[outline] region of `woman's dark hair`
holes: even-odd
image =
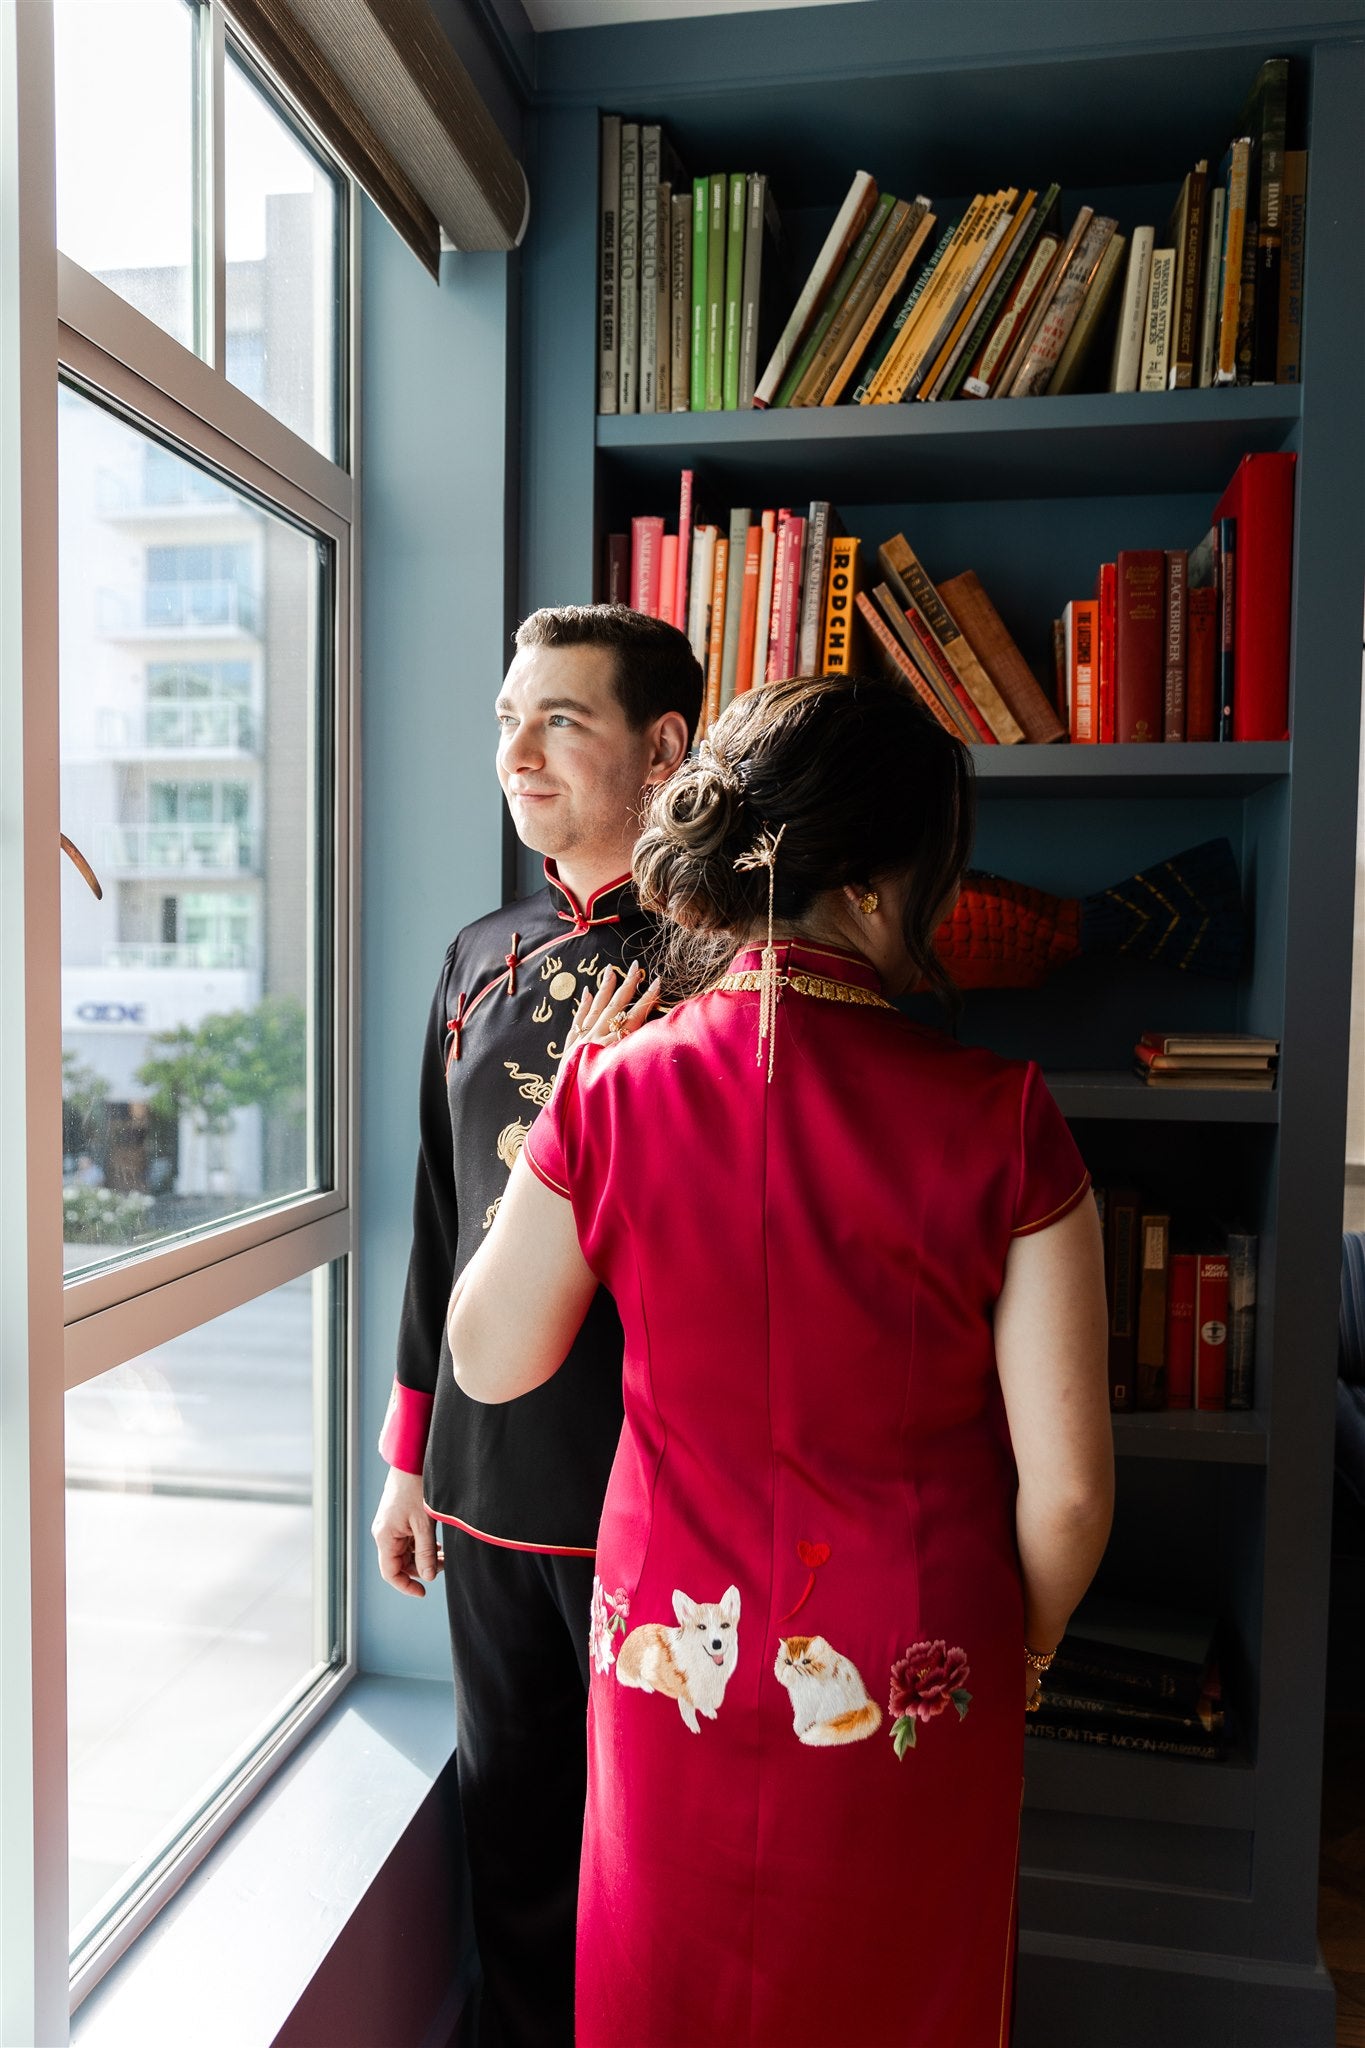
[[[690,745],[700,713],[703,685],[703,673],[686,635],[663,621],[620,604],[548,606],[530,614],[515,631],[517,648],[591,646],[607,649],[614,655],[616,694],[628,724],[637,732],[669,712],[677,712],[685,721]]]
[[[956,1008],[957,995],[932,946],[934,923],[967,864],[974,823],[974,776],[967,747],[935,721],[909,692],[890,680],[830,676],[778,682],[736,698],[706,735],[695,758],[656,790],[634,856],[634,879],[641,904],[670,922],[663,967],[668,992],[677,997],[705,986],[767,917],[767,871],[735,868],[765,831],[784,831],[776,870],[775,915],[784,922],[798,922],[821,892],[906,874],[911,879],[904,912],[904,939],[918,978]]]

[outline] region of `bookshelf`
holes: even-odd
[[[1119,1506],[1102,1584],[1218,1609],[1233,1648],[1224,1683],[1244,1703],[1232,1760],[1216,1765],[1036,1740],[1028,1743],[1017,2048],[1231,2039],[1258,2048],[1332,2042],[1333,1995],[1316,1948],[1318,1810],[1365,547],[1365,389],[1359,374],[1365,210],[1358,165],[1359,107],[1365,103],[1365,9],[1247,0],[1194,14],[1178,0],[1151,0],[1141,13],[1049,0],[1026,13],[990,0],[966,12],[914,0],[867,0],[865,5],[561,33],[539,38],[531,139],[537,212],[524,263],[521,459],[522,608],[594,594],[601,536],[634,511],[676,515],[677,470],[687,462],[714,508],[831,498],[865,543],[903,529],[935,580],[974,567],[1031,660],[1045,660],[1049,620],[1116,549],[1192,542],[1242,453],[1299,452],[1290,743],[1272,745],[977,749],[981,806],[975,864],[1069,895],[1083,894],[1200,840],[1225,833],[1237,851],[1253,921],[1252,956],[1236,984],[1199,983],[1126,961],[1077,961],[1042,989],[968,997],[963,1035],[1042,1061],[1092,1169],[1253,1217],[1261,1238],[1255,1412],[1115,1417]],[[824,233],[856,165],[896,192],[927,191],[944,204],[987,183],[1062,181],[1064,212],[1084,198],[1121,221],[1165,220],[1187,164],[1220,154],[1260,60],[1283,51],[1295,59],[1310,152],[1303,386],[792,412],[600,418],[596,412],[595,238],[598,111],[662,120],[691,169],[767,168],[801,259]],[[1126,1071],[1135,1031],[1149,1025],[1272,1032],[1283,1040],[1281,1087],[1272,1095],[1146,1091]]]

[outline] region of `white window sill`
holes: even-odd
[[[453,1799],[437,1785],[455,1753],[455,1724],[450,1686],[433,1681],[361,1675],[72,2017],[72,2048],[184,2048],[267,2048],[287,2040],[330,2039],[336,2047],[383,2038],[390,2048],[445,2048],[458,2016],[472,1966],[457,1844],[450,1839]],[[403,1904],[389,1903],[383,1925],[404,1930],[402,1972],[432,1973],[434,1987],[417,2030],[406,2016],[400,2033],[376,2035],[356,2007],[357,1979],[383,1999],[383,1980],[399,1960],[391,1954],[356,1955],[355,1949],[375,1947],[358,1927],[353,1945],[341,1940],[419,1817],[424,1821],[410,1848],[420,1868],[402,1872]],[[354,2023],[355,2031],[292,2029],[289,2021],[306,1999],[310,2012],[338,2003]],[[338,1996],[329,1998],[324,1980],[335,1970]]]

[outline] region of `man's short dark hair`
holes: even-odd
[[[677,712],[686,723],[689,747],[700,715],[704,682],[702,670],[686,635],[671,625],[621,604],[547,606],[530,614],[518,628],[514,639],[518,648],[591,646],[609,649],[615,657],[615,686],[619,702],[629,725],[638,732],[668,712]]]

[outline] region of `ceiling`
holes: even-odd
[[[532,27],[539,32],[651,21],[669,18],[688,18],[714,14],[751,12],[763,9],[824,4],[860,4],[860,0],[522,0]]]

